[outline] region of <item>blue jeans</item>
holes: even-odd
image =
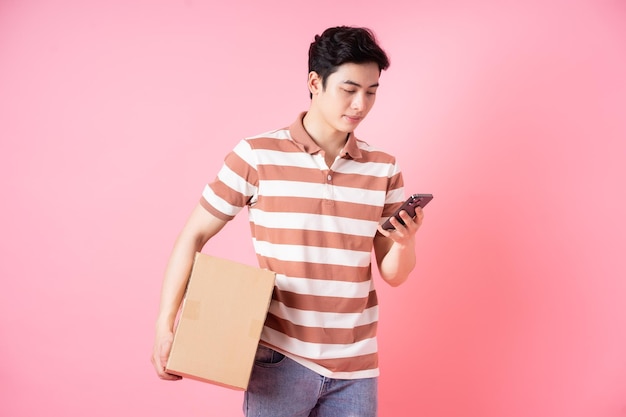
[[[378,378],[370,378],[351,380],[335,379],[324,377],[281,354],[267,347],[260,345],[257,351],[249,385],[244,395],[243,411],[246,417],[377,417],[377,386]]]

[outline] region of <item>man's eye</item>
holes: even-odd
[[[367,92],[368,95],[374,95],[377,93],[375,92]]]
[[[356,90],[352,90],[344,89],[344,91],[351,94],[356,92]]]

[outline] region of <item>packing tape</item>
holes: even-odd
[[[195,300],[185,300],[185,305],[183,306],[182,317],[189,320],[198,320],[200,316],[201,306],[201,301]]]

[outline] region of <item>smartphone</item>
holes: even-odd
[[[433,198],[433,194],[412,194],[393,215],[383,223],[382,228],[386,230],[391,230],[395,229],[390,221],[391,217],[395,217],[402,225],[406,225],[399,215],[400,211],[404,210],[408,213],[410,217],[414,217],[415,213],[416,207],[425,207]]]

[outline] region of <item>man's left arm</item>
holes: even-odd
[[[417,207],[415,218],[411,218],[405,211],[400,212],[400,216],[406,225],[404,226],[395,218],[390,219],[396,230],[385,230],[379,224],[377,233],[374,239],[374,249],[379,271],[382,278],[393,287],[398,286],[406,281],[410,273],[414,268],[416,264],[415,243],[415,235],[422,223],[424,215],[422,208]]]

